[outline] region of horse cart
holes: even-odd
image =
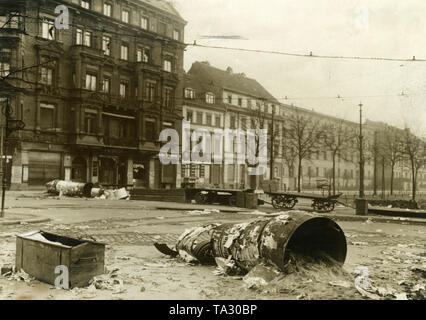
[[[333,211],[338,200],[342,193],[327,196],[318,194],[299,193],[291,192],[264,192],[271,197],[271,202],[274,208],[279,209],[285,209],[289,210],[293,208],[298,202],[298,198],[312,199],[312,208],[316,211],[321,213],[325,213]]]

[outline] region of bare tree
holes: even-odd
[[[299,193],[301,191],[302,163],[304,159],[309,159],[317,150],[322,134],[320,123],[309,116],[303,115],[298,111],[295,111],[287,120],[285,124],[286,128],[285,133],[285,139],[288,146],[293,148],[297,158],[298,165],[297,187]]]
[[[402,160],[403,156],[403,138],[401,134],[400,130],[390,127],[386,127],[383,133],[383,139],[382,143],[383,147],[381,151],[384,157],[390,165],[391,174],[390,179],[390,194],[393,195],[394,181],[394,173],[395,167],[398,162]]]
[[[407,127],[404,134],[404,144],[403,148],[405,157],[407,158],[410,165],[411,172],[412,176],[412,199],[414,202],[416,198],[417,186],[417,177],[420,169],[424,167],[426,162],[426,142],[412,134]]]
[[[278,132],[276,123],[275,123],[273,115],[268,110],[268,105],[264,102],[257,104],[248,110],[247,115],[242,117],[246,120],[241,123],[241,129],[245,130],[250,129],[254,130],[254,140],[255,138],[254,150],[250,150],[253,155],[257,158],[266,151],[261,148],[267,148],[266,152],[269,156],[270,174],[272,180],[273,175],[274,157],[274,149],[281,138],[273,132]],[[260,142],[260,130],[268,128],[267,146],[263,146]],[[250,184],[250,188],[257,188],[258,184],[257,178],[253,175]],[[250,167],[256,168],[259,164],[254,165],[247,162],[247,166]],[[247,148],[251,148],[253,147],[247,143]],[[273,114],[276,110],[272,110]],[[253,181],[256,178],[256,182]]]
[[[348,160],[343,158],[346,152],[355,151],[353,146],[355,139],[356,132],[350,127],[342,121],[338,121],[340,122],[329,124],[331,123],[324,124],[322,128],[323,137],[322,142],[325,148],[331,152],[332,162],[332,190],[334,195],[336,192],[336,158],[339,157]]]

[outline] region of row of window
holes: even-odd
[[[103,115],[102,122],[105,136],[111,138],[136,138],[136,124],[135,119],[124,117],[119,117]],[[58,127],[56,123],[57,115],[56,105],[42,103],[40,106],[40,120],[39,127],[43,130],[53,130]],[[98,121],[98,116],[97,111],[87,109],[84,113],[84,127],[81,129],[88,134],[97,134],[99,130]],[[152,141],[158,139],[157,125],[155,119],[150,118],[146,118],[144,123],[145,127],[145,139]],[[165,122],[163,127],[170,127],[173,125]]]
[[[94,45],[92,40],[93,36],[92,32],[80,28],[76,28],[75,37],[75,44],[84,46],[89,47],[93,47]],[[49,40],[56,40],[56,35],[54,27],[54,22],[50,20],[44,20],[42,23],[41,34],[42,38]],[[136,49],[135,58],[136,62],[140,62],[149,63],[151,60],[151,49],[147,47],[139,47]],[[106,56],[111,56],[111,37],[105,34],[102,38],[102,50]],[[129,44],[123,42],[120,46],[120,59],[127,61],[131,60],[130,59],[129,50]],[[173,72],[173,57],[164,57],[162,67],[164,71],[169,72]]]
[[[222,116],[217,114],[210,113],[206,113],[199,111],[187,110],[186,115],[186,120],[192,123],[196,124],[220,127],[222,126]]]
[[[156,32],[154,23],[150,25],[149,17],[143,14],[140,18],[139,25],[142,29],[149,30]],[[130,24],[135,22],[131,20],[131,13],[130,9],[125,9],[121,9],[121,13],[120,17],[122,22]],[[112,17],[114,8],[112,1],[110,2],[104,2],[103,7],[103,14],[108,17]],[[158,22],[158,33],[163,34],[161,35],[166,35],[167,31],[167,24],[162,22]],[[84,8],[90,10],[92,6],[91,0],[80,0],[80,5]],[[180,42],[181,38],[180,31],[176,27],[173,31],[173,39]]]
[[[157,82],[149,80],[145,82],[145,86],[144,99],[150,102],[154,102],[157,97]],[[54,69],[46,67],[40,67],[40,83],[45,85],[52,86],[54,82]],[[86,72],[85,87],[86,90],[94,91],[98,91],[98,76],[89,72],[87,74]],[[163,94],[163,106],[172,107],[174,102],[174,89],[170,87],[165,87]],[[130,86],[129,81],[120,81],[119,93],[122,98],[131,98]],[[112,85],[112,79],[108,77],[104,77],[102,80],[102,92],[110,94]],[[134,96],[137,97],[138,95],[137,88],[135,88]]]
[[[196,98],[195,94],[195,90],[194,90],[190,88],[185,88],[185,93],[184,91],[185,97],[185,99],[193,100]],[[209,104],[214,104],[215,102],[215,96],[213,93],[209,93],[209,92],[205,94],[205,102]]]
[[[255,108],[264,112],[265,110],[265,104],[260,102],[253,99],[247,99],[247,106],[251,109]],[[243,98],[241,97],[234,99],[232,95],[228,95],[225,101],[226,103],[236,105],[243,107]],[[189,88],[185,88],[185,99],[192,100],[196,99],[195,89]],[[205,102],[209,104],[215,104],[215,94],[208,92],[205,95]],[[272,114],[275,109],[275,114],[279,115],[279,108],[277,108],[273,105],[267,105],[267,112]],[[236,103],[233,103],[235,99]]]

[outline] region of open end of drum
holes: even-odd
[[[346,239],[342,230],[335,222],[327,218],[314,218],[300,225],[292,234],[286,246],[284,254],[284,266],[294,263],[299,265],[304,264],[324,263],[328,265],[343,265],[346,258],[347,248]]]

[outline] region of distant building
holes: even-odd
[[[11,185],[16,188],[40,185],[56,178],[98,183],[107,186],[134,186],[146,188],[176,188],[176,166],[160,166],[158,155],[160,144],[157,139],[162,128],[179,128],[181,124],[181,106],[185,22],[169,2],[161,0],[117,0],[27,1],[21,0],[0,2],[0,26],[7,22],[6,26],[0,30],[0,71],[2,75],[10,74],[6,83],[14,88],[25,89],[25,93],[2,89],[3,104],[7,95],[14,111],[13,118],[25,121],[26,129],[16,133],[9,139],[8,154],[11,158]],[[64,4],[69,8],[71,25],[67,31],[54,29],[55,7]],[[11,9],[11,3],[17,4],[15,9]]]
[[[258,107],[266,112],[266,118],[270,119],[273,111],[278,110],[278,101],[255,80],[247,77],[243,74],[234,73],[230,67],[225,71],[212,66],[207,62],[195,62],[185,77],[183,115],[184,119],[191,122],[191,129],[204,128],[213,133],[214,128],[229,129],[250,129],[252,110]],[[192,178],[197,178],[199,183],[224,188],[246,188],[250,187],[247,165],[237,164],[236,157],[233,165],[229,164],[195,165],[197,164],[181,165],[181,177],[183,182]]]

